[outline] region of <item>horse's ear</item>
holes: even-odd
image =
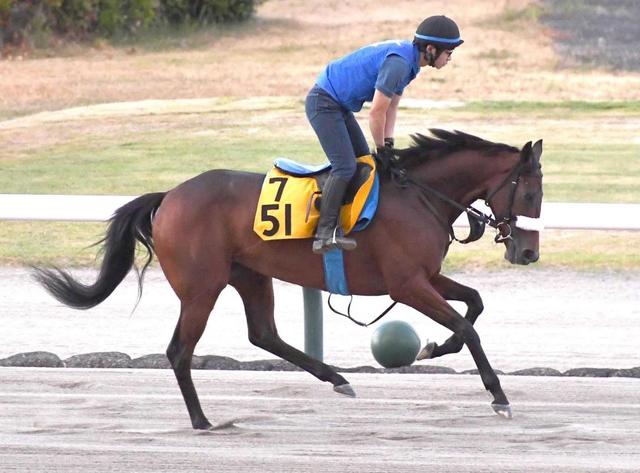
[[[529,160],[532,147],[532,143],[533,142],[529,141],[523,147],[520,154],[520,160],[523,161],[527,161]]]
[[[535,162],[539,162],[540,160],[543,148],[543,141],[544,140],[540,139],[532,146],[532,154]]]

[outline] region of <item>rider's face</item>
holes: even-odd
[[[435,60],[432,67],[439,69],[447,65],[450,60],[453,53],[453,49],[449,49],[443,51]],[[429,65],[428,56],[430,54],[434,56],[438,53],[435,47],[431,45],[428,45],[426,51],[423,55],[420,62],[420,66],[423,67]]]
[[[447,65],[450,60],[453,53],[453,50],[444,50],[437,58],[434,63],[434,68],[439,69]]]

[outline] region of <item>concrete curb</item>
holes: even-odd
[[[99,352],[76,355],[63,360],[53,353],[38,351],[17,354],[0,360],[0,367],[43,367],[94,368],[149,369],[170,369],[169,361],[164,354],[151,354],[133,359],[127,354],[119,352]],[[208,355],[204,356],[193,356],[192,369],[213,370],[279,371],[301,371],[298,367],[284,360],[278,359],[249,361],[245,362],[222,356]],[[547,367],[536,367],[505,373],[496,369],[498,375],[528,376],[605,377],[619,377],[640,378],[640,366],[626,369],[578,367],[563,372]],[[414,365],[398,368],[388,369],[364,366],[346,368],[334,367],[337,371],[345,373],[445,374],[478,374],[477,370],[468,370],[459,372],[447,367],[423,365]]]

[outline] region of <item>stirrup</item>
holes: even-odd
[[[316,254],[323,254],[335,248],[335,246],[331,244],[331,239],[315,239],[312,245],[312,252]]]
[[[357,246],[357,242],[353,239],[338,235],[338,227],[335,227],[330,238],[318,238],[317,236],[312,245],[312,251],[317,254],[323,254],[329,251],[337,248],[346,251],[354,250]]]

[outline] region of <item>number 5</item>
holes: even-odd
[[[268,230],[264,230],[263,234],[269,237],[274,236],[279,231],[280,225],[278,219],[274,216],[269,214],[270,211],[277,211],[279,208],[279,204],[266,204],[261,206],[261,220],[264,222],[269,222],[272,224],[272,228]]]

